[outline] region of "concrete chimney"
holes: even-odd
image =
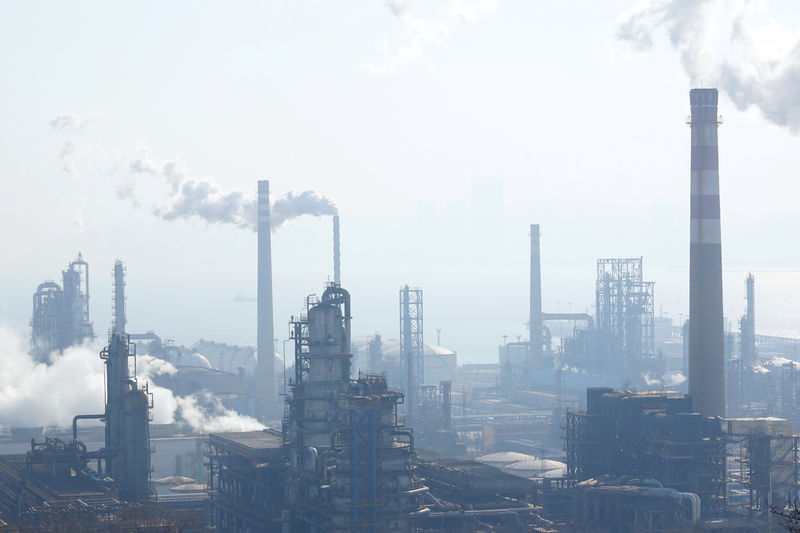
[[[691,207],[690,230],[690,314],[689,341],[689,394],[693,397],[695,410],[706,416],[725,416],[725,364],[723,320],[720,214],[718,159],[718,89],[692,89],[690,93],[691,117]]]
[[[277,413],[277,397],[275,392],[274,355],[273,297],[272,292],[271,246],[270,206],[269,201],[269,181],[261,179],[258,183],[258,225],[257,229],[258,249],[257,324],[257,362],[255,371],[256,385],[256,417],[263,422]]]
[[[541,273],[540,266],[540,232],[538,224],[530,224],[530,236],[531,240],[530,249],[530,331],[531,355],[537,359],[541,357],[542,337],[541,338],[542,327]]]
[[[339,216],[334,214],[333,219],[333,250],[334,272],[334,281],[337,285],[341,286],[340,257],[340,233]]]

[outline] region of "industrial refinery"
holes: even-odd
[[[0,266],[0,532],[292,533],[773,533],[800,531],[800,278],[797,139],[800,134],[800,9],[792,5],[666,0],[554,3],[479,0],[385,1],[366,8],[355,3],[277,2],[120,4],[99,9],[68,0],[61,6],[0,5],[0,37],[13,53],[0,55],[7,109],[0,127],[4,206],[0,204]]]
[[[111,326],[98,356],[104,367],[104,412],[74,414],[71,428],[8,428],[0,463],[0,511],[4,527],[22,531],[82,530],[101,531],[143,527],[166,531],[285,532],[586,531],[771,531],[782,526],[781,503],[797,501],[800,479],[799,340],[756,334],[756,277],[744,276],[746,302],[737,329],[724,327],[722,298],[717,89],[695,89],[690,92],[690,316],[683,324],[656,315],[656,283],[647,280],[644,257],[597,258],[593,313],[544,310],[542,264],[549,262],[539,223],[529,225],[528,339],[502,340],[494,363],[460,363],[454,350],[429,342],[422,288],[402,283],[396,294],[397,330],[356,337],[359,304],[342,283],[340,214],[332,216],[332,278],[297,304],[297,313],[287,317],[293,351],[276,354],[270,182],[257,182],[257,228],[256,345],[237,346],[203,339],[186,348],[152,331],[128,332],[126,266],[118,259],[112,266]],[[97,345],[89,310],[89,263],[80,252],[62,273],[62,285],[48,280],[35,286],[31,322],[30,357],[48,366],[72,347]],[[223,413],[253,422],[255,427],[208,429],[176,414],[171,424],[153,423],[159,400],[181,402],[198,394]],[[139,376],[140,363],[170,370]]]

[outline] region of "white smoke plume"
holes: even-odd
[[[79,131],[86,125],[86,121],[82,118],[74,114],[67,113],[58,115],[49,121],[50,126],[55,130],[64,131]]]
[[[304,215],[311,215],[316,217],[329,215],[332,216],[337,214],[337,209],[334,203],[329,199],[310,190],[297,193],[291,192],[278,199],[272,204],[271,209],[270,216],[272,228],[276,229],[285,223],[291,220]]]
[[[59,155],[59,160],[62,170],[63,170],[73,177],[77,178],[79,175],[75,166],[75,161],[78,151],[77,147],[73,142],[69,141],[63,147]]]
[[[673,47],[680,53],[682,66],[694,85],[717,86],[741,111],[755,106],[767,120],[796,134],[800,129],[800,93],[797,89],[800,79],[800,32],[774,20],[765,17],[762,3],[744,0],[713,2],[709,0],[649,0],[622,16],[617,31],[617,37],[640,51],[652,48],[655,34],[662,32],[668,36]]]
[[[663,387],[670,388],[678,387],[686,381],[686,378],[683,373],[675,371],[677,372],[669,372],[664,374],[660,377],[655,377],[650,373],[643,373],[642,377],[645,383],[649,387]]]
[[[138,374],[141,378],[150,381],[149,389],[154,398],[153,419],[155,423],[177,423],[201,432],[226,431],[240,431],[259,430],[265,427],[252,417],[241,415],[230,409],[226,408],[218,398],[204,390],[186,397],[176,396],[168,389],[153,385],[152,380],[154,376],[163,375],[172,375],[177,373],[177,368],[169,362],[147,355],[138,355],[137,359],[138,365]]]
[[[165,180],[171,188],[171,194],[165,204],[153,207],[152,212],[158,217],[167,221],[198,218],[208,223],[233,225],[239,228],[257,230],[257,200],[256,196],[237,189],[226,191],[211,179],[190,177],[179,159],[173,159],[162,164],[148,158],[145,152],[130,163],[129,169],[133,173],[141,173]],[[273,231],[287,222],[304,215],[321,216],[338,214],[333,201],[311,190],[299,192],[290,192],[273,203],[271,207],[271,226]],[[125,184],[117,189],[118,198],[134,198],[134,184]]]
[[[390,43],[387,35],[381,45],[382,58],[378,62],[365,65],[366,70],[375,74],[395,74],[422,60],[426,52],[430,47],[443,44],[455,28],[477,22],[487,14],[497,9],[497,2],[493,0],[456,0],[429,2],[423,2],[416,0],[386,0],[385,5],[398,23],[398,33],[394,43]]]
[[[135,207],[140,207],[140,204],[136,197],[134,189],[134,182],[124,182],[119,184],[116,188],[117,197],[122,200],[129,199]]]
[[[103,366],[96,349],[88,345],[69,348],[62,354],[52,354],[50,365],[34,361],[27,352],[27,348],[22,336],[8,325],[0,324],[0,357],[4,363],[0,367],[0,426],[9,427],[56,426],[69,427],[75,414],[103,413],[104,407],[104,389]]]
[[[0,323],[0,359],[4,362],[0,367],[0,427],[70,427],[74,416],[78,414],[95,414],[104,412],[104,365],[98,354],[100,350],[97,346],[85,345],[69,348],[62,354],[52,353],[49,364],[35,362],[27,352],[26,343],[20,333],[6,324]],[[199,392],[188,397],[175,396],[170,390],[149,384],[149,389],[154,395],[153,422],[157,424],[179,423],[198,431],[233,431],[264,428],[258,422],[224,407],[218,399]],[[156,375],[173,373],[177,371],[169,362],[140,354],[137,358],[139,382],[144,383]]]

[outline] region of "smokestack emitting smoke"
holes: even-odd
[[[334,214],[333,219],[333,250],[334,272],[334,281],[337,285],[341,285],[340,258],[340,233],[339,216]]]
[[[216,183],[210,179],[189,177],[181,162],[174,159],[162,164],[148,158],[145,153],[130,163],[129,168],[132,173],[143,173],[165,180],[170,186],[171,194],[166,204],[152,208],[152,213],[163,220],[170,221],[181,219],[199,218],[208,223],[229,224],[245,229],[258,230],[258,201],[240,190],[225,191]],[[273,232],[287,222],[304,215],[319,216],[337,215],[337,209],[333,201],[312,190],[297,192],[290,192],[275,201],[271,208],[271,227]],[[126,183],[116,191],[120,199],[128,198],[135,203],[134,185]]]
[[[689,393],[694,399],[695,410],[706,416],[725,416],[725,366],[723,322],[720,211],[718,160],[718,91],[714,89],[692,89],[690,93],[691,115],[691,159],[690,286],[689,369]]]
[[[257,264],[258,272],[257,301],[257,353],[258,357],[255,374],[256,378],[256,416],[262,422],[272,415],[276,404],[274,366],[274,351],[273,342],[274,336],[271,258],[271,237],[269,191],[269,181],[261,179],[258,183],[258,216],[257,220],[258,258]]]
[[[765,119],[796,134],[800,129],[800,92],[796,88],[800,65],[800,39],[794,28],[780,21],[766,19],[757,7],[760,3],[743,0],[720,2],[693,0],[651,0],[637,5],[634,10],[624,15],[617,29],[617,37],[639,50],[652,49],[655,34],[661,31],[669,37],[671,44],[680,54],[682,66],[693,84],[712,79],[740,111],[756,106]]]
[[[530,341],[533,354],[536,358],[541,355],[541,351],[542,341],[541,337],[542,315],[541,288],[540,253],[540,232],[538,224],[530,224],[530,235],[531,239],[530,248],[530,329]]]

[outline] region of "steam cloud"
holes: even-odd
[[[64,145],[59,155],[59,161],[62,169],[70,175],[77,178],[79,175],[75,167],[74,160],[78,151],[76,145],[70,141]]]
[[[444,43],[455,28],[478,21],[485,15],[495,10],[498,4],[493,0],[450,0],[448,9],[439,8],[444,2],[429,3],[426,7],[441,12],[428,17],[417,16],[413,11],[414,4],[424,4],[414,0],[388,0],[384,3],[398,23],[399,31],[396,43],[391,45],[387,36],[382,44],[382,60],[376,63],[370,63],[365,66],[367,70],[375,74],[394,74],[421,60],[429,47]]]
[[[0,371],[0,427],[69,427],[75,414],[103,413],[104,409],[104,367],[97,347],[86,345],[69,348],[62,354],[52,353],[50,365],[34,361],[28,353],[22,336],[7,324],[0,324],[0,357],[4,362]],[[211,431],[238,431],[264,428],[256,420],[241,415],[224,407],[218,399],[205,393],[197,393],[187,397],[175,396],[170,390],[155,386],[151,383],[149,389],[154,395],[153,422],[158,424],[175,423],[186,425],[196,430]],[[139,381],[151,380],[152,376],[177,372],[170,363],[144,354],[137,357]]]
[[[257,198],[240,190],[224,191],[218,184],[207,178],[191,178],[180,161],[174,159],[161,164],[149,159],[146,153],[132,161],[129,168],[132,173],[141,173],[165,180],[170,185],[172,192],[166,204],[154,207],[153,214],[165,221],[198,218],[208,223],[233,225],[239,228],[257,230]],[[311,190],[299,192],[291,192],[276,200],[271,207],[271,226],[273,231],[287,222],[304,215],[321,216],[337,214],[336,206],[331,200]],[[125,183],[117,189],[117,196],[122,199],[129,198],[135,202],[133,184]]]
[[[686,381],[686,377],[683,373],[675,371],[677,372],[670,372],[666,373],[659,378],[654,376],[650,373],[643,373],[642,377],[645,383],[649,387],[678,387]]]
[[[800,35],[787,26],[771,20],[758,19],[753,3],[742,0],[726,2],[713,2],[709,0],[650,0],[623,16],[617,30],[617,37],[640,51],[652,48],[654,35],[660,31],[667,34],[673,47],[680,52],[682,66],[694,85],[715,83],[741,111],[755,106],[766,119],[776,125],[787,128],[795,135],[800,129],[800,94],[797,90],[800,79]]]
[[[49,123],[53,129],[61,131],[79,131],[86,125],[86,121],[77,115],[68,113],[58,115],[51,119]]]

